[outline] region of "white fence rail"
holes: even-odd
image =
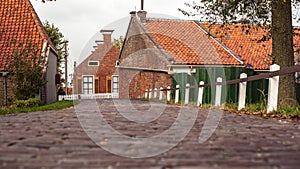
[[[98,93],[96,94],[80,94],[64,95],[59,95],[59,101],[64,100],[72,100],[89,99],[106,99],[115,98],[119,98],[119,94],[117,93]]]
[[[215,100],[215,106],[221,106],[222,85],[233,84],[239,84],[239,93],[238,110],[245,108],[246,98],[246,87],[248,81],[252,81],[269,78],[268,100],[267,111],[268,113],[277,110],[278,98],[279,76],[296,72],[300,70],[300,66],[296,66],[285,69],[281,71],[279,66],[275,64],[270,67],[270,73],[267,73],[250,77],[249,77],[244,73],[239,77],[242,79],[237,79],[229,81],[222,82],[222,78],[219,77],[216,84],[209,84],[205,85],[203,81],[201,81],[199,86],[190,86],[190,84],[186,84],[184,88],[186,90],[184,98],[181,99],[184,101],[184,104],[189,104],[189,100],[190,88],[199,88],[199,91],[197,101],[197,106],[202,105],[203,97],[203,88],[207,86],[216,85]],[[179,103],[179,98],[180,90],[181,86],[177,85],[175,89],[171,89],[170,85],[167,89],[159,89],[160,92],[167,91],[166,97],[167,101],[171,101],[171,90],[175,91],[175,103]],[[152,99],[152,95],[155,94],[152,89],[147,89],[145,92],[145,99]],[[158,89],[157,88],[153,90],[155,93]],[[158,100],[162,100],[161,96]]]

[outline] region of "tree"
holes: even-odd
[[[203,21],[220,22],[227,24],[238,23],[246,20],[248,24],[265,25],[271,25],[272,49],[272,55],[274,63],[279,65],[283,68],[293,66],[294,64],[293,36],[292,21],[292,7],[298,8],[300,0],[256,0],[252,1],[244,0],[199,0],[199,2],[185,3],[186,7],[192,8],[193,13],[182,9],[178,9],[185,15],[201,15]],[[294,74],[283,76],[280,77],[279,98],[279,106],[292,106],[296,105],[296,87]],[[297,15],[293,17],[296,19]]]
[[[36,45],[34,45],[31,43],[22,48],[23,44],[17,43],[14,52],[14,56],[8,68],[11,75],[9,78],[12,83],[12,87],[15,99],[20,100],[26,100],[33,97],[38,94],[42,86],[46,85],[46,82],[43,77],[44,73],[44,68],[45,66],[44,59],[41,55]]]
[[[63,37],[64,39],[64,35],[60,32],[59,28],[55,27],[54,24],[51,24],[46,20],[43,24],[47,34],[54,45],[58,54],[57,61],[57,66],[58,68],[61,67],[61,63],[64,56],[65,50],[64,52],[64,47],[65,43]],[[61,70],[58,70],[59,73],[62,74]]]
[[[120,50],[121,50],[124,42],[124,40],[123,36],[120,36],[119,39],[114,39],[113,41],[113,45],[119,49]]]

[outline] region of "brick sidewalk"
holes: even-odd
[[[50,168],[61,169],[77,168],[84,169],[137,169],[141,168],[152,169],[195,169],[218,168],[296,168],[300,168],[300,124],[290,121],[271,119],[266,119],[258,117],[246,115],[241,115],[225,112],[216,131],[209,140],[202,144],[198,143],[199,134],[209,111],[200,109],[196,122],[186,138],[175,147],[169,151],[155,157],[140,159],[131,159],[114,155],[102,149],[89,138],[82,128],[79,122],[74,108],[64,110],[0,116],[0,168],[8,169],[12,168],[25,169],[46,169]],[[132,137],[148,137],[156,135],[168,129],[176,119],[180,107],[172,106],[168,106],[163,114],[156,120],[148,124],[139,124],[131,122],[122,117],[113,106],[113,102],[109,100],[99,100],[99,105],[104,108],[102,113],[107,122],[115,129],[125,135]],[[139,110],[147,110],[150,106],[148,102],[142,101],[132,101],[133,105]],[[130,109],[126,105],[122,108]],[[85,101],[87,105],[89,101]]]

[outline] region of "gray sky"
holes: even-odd
[[[114,38],[124,35],[126,30],[129,18],[129,12],[135,10],[139,10],[140,6],[141,0],[57,0],[54,2],[41,3],[40,0],[30,0],[32,3],[37,13],[42,21],[48,20],[50,23],[54,23],[55,26],[59,28],[66,38],[70,43],[69,47],[70,55],[69,65],[73,65],[73,61],[80,61],[91,53],[92,48],[95,39],[101,39],[102,37],[99,31],[104,28],[117,29],[113,34]],[[145,0],[145,4],[144,9],[151,14],[166,14],[177,18],[186,19],[194,19],[183,16],[177,9],[179,7],[184,7],[184,2],[191,2],[191,0]]]

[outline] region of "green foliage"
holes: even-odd
[[[288,107],[280,107],[278,111],[279,113],[291,116],[300,116],[300,106],[294,107],[290,107],[290,106]]]
[[[12,83],[12,87],[15,99],[20,100],[26,100],[33,97],[37,94],[43,85],[47,84],[43,77],[44,73],[45,61],[39,52],[36,46],[30,43],[23,48],[23,44],[19,43],[20,44],[16,44],[16,47],[14,51],[14,56],[8,68],[8,70],[10,73],[9,79]]]
[[[267,105],[264,103],[255,103],[253,104],[247,104],[244,110],[246,112],[263,112],[263,113],[267,112]]]
[[[114,39],[113,41],[113,45],[119,49],[120,50],[121,50],[124,42],[124,40],[123,36],[120,36],[119,39]]]
[[[14,101],[13,106],[17,108],[28,108],[37,107],[41,105],[42,105],[42,103],[40,99],[36,98],[31,98],[27,100],[18,100]]]
[[[59,28],[55,27],[54,24],[51,24],[46,20],[43,24],[46,32],[48,35],[50,39],[55,47],[58,54],[57,62],[57,66],[60,67],[62,60],[64,57],[65,50],[64,49],[64,44],[65,46],[64,39],[64,35],[60,32]],[[62,74],[62,72],[58,72],[61,74]]]

